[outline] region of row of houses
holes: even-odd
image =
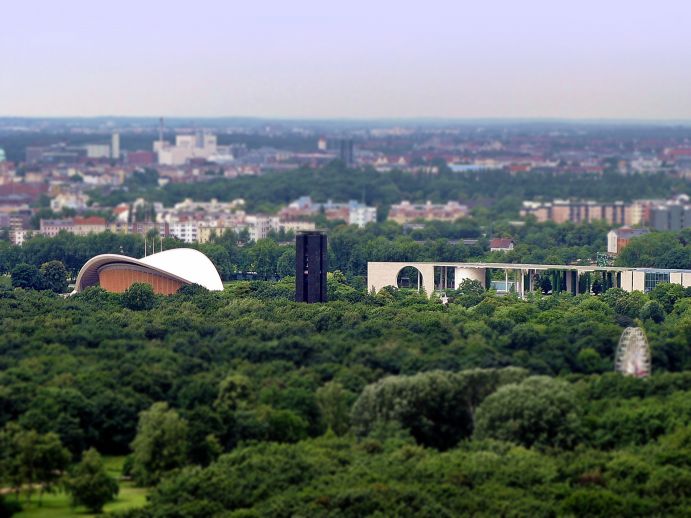
[[[521,217],[533,216],[540,223],[550,221],[557,223],[571,222],[576,223],[589,223],[602,220],[610,224],[629,225],[639,224],[644,220],[645,205],[637,203],[626,203],[622,201],[617,201],[609,203],[603,203],[587,200],[557,200],[549,202],[524,201],[520,213]]]
[[[352,200],[347,203],[335,203],[330,200],[325,203],[314,203],[308,195],[299,198],[280,211],[278,215],[284,220],[297,220],[322,214],[329,220],[342,220],[352,225],[362,227],[377,221],[377,209]],[[403,224],[421,220],[426,221],[454,221],[467,215],[469,210],[467,206],[455,201],[450,201],[444,204],[435,204],[430,201],[423,203],[414,203],[404,200],[399,203],[391,205],[387,216],[387,220]]]
[[[450,201],[445,204],[434,204],[429,201],[423,204],[414,204],[407,201],[403,201],[399,204],[391,205],[388,215],[388,220],[403,224],[412,222],[418,220],[423,220],[428,221],[432,220],[445,221],[453,221],[465,217],[468,213],[468,207],[455,201]]]
[[[534,201],[524,201],[520,213],[522,217],[533,216],[539,222],[551,221],[557,223],[571,222],[576,223],[590,223],[601,220],[613,225],[631,226],[642,225],[663,231],[670,230],[680,230],[691,226],[691,205],[688,195],[682,194],[668,200],[639,200],[631,202],[618,201],[605,203],[588,200],[554,200],[550,202]]]
[[[109,231],[115,233],[147,234],[153,230],[161,237],[172,237],[188,243],[208,243],[214,235],[218,236],[229,230],[239,234],[246,233],[249,240],[257,240],[266,238],[272,233],[307,231],[316,229],[314,222],[294,221],[283,221],[276,216],[245,215],[242,217],[213,221],[179,220],[172,222],[138,222],[130,223],[121,221],[107,222],[104,218],[96,216],[59,219],[41,219],[39,231],[16,229],[10,236],[13,244],[22,245],[26,239],[36,234],[55,238],[61,231],[81,236]]]
[[[369,206],[351,199],[348,203],[334,203],[331,199],[324,203],[316,203],[308,196],[302,196],[278,212],[278,216],[285,221],[297,221],[307,218],[312,218],[318,215],[323,214],[326,219],[332,221],[342,220],[351,225],[357,226],[361,228],[366,226],[369,223],[373,223],[377,221],[377,211],[376,207]]]

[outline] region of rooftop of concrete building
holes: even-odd
[[[399,265],[402,267],[419,265],[431,265],[443,267],[476,268],[489,268],[513,270],[557,270],[587,272],[597,271],[620,272],[630,271],[649,272],[678,273],[691,273],[691,270],[685,269],[673,269],[649,267],[621,267],[589,265],[565,265],[543,264],[509,263],[477,262],[471,262],[467,263],[461,262],[427,261],[411,261],[407,262],[383,261],[371,261],[367,264],[378,264]]]
[[[620,238],[629,238],[638,236],[643,235],[649,233],[649,229],[640,228],[622,227],[617,229],[611,230]]]

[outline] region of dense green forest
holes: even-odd
[[[504,171],[486,171],[478,173],[452,173],[443,163],[439,163],[440,173],[436,175],[414,175],[397,171],[389,173],[379,173],[371,169],[347,169],[338,161],[320,169],[303,168],[285,172],[271,173],[259,177],[217,178],[205,182],[188,184],[169,184],[162,188],[158,188],[156,172],[152,170],[144,177],[131,178],[125,190],[91,192],[95,202],[108,206],[142,197],[150,201],[162,201],[167,207],[184,199],[207,200],[214,198],[226,201],[243,197],[249,211],[268,210],[288,203],[306,194],[318,201],[333,199],[337,201],[358,200],[383,208],[402,200],[444,202],[451,200],[492,207],[493,212],[517,215],[522,200],[541,198],[547,199],[576,197],[605,201],[662,198],[688,191],[688,180],[674,178],[664,174],[630,175],[625,177],[614,172],[594,177],[590,175],[566,175],[533,172],[512,174]]]
[[[120,492],[148,491],[148,503],[119,513],[128,518],[234,516],[536,516],[689,515],[691,493],[691,290],[664,283],[648,294],[611,289],[599,295],[533,295],[526,301],[485,291],[471,282],[449,291],[450,305],[410,290],[387,289],[368,294],[365,284],[366,262],[374,260],[418,260],[586,263],[606,248],[607,225],[493,222],[487,213],[449,223],[435,222],[407,231],[393,222],[373,224],[363,229],[329,222],[329,304],[294,304],[294,248],[291,235],[275,235],[255,243],[231,232],[198,246],[164,239],[164,249],[193,245],[209,256],[225,280],[249,271],[269,281],[234,281],[218,294],[192,285],[169,297],[154,296],[149,287],[137,284],[120,296],[94,287],[67,299],[59,296],[87,259],[104,252],[143,256],[143,237],[106,233],[81,237],[64,233],[54,238],[34,237],[18,248],[0,239],[0,273],[9,274],[0,284],[0,516],[49,492],[64,491],[75,505],[98,512]],[[691,268],[691,234],[656,232],[633,239],[617,260],[622,265]],[[653,376],[647,379],[627,378],[612,372],[615,347],[625,326],[643,326],[652,347]],[[489,252],[488,234],[514,237],[516,248],[508,253]],[[105,466],[123,455],[126,479],[117,481]]]
[[[97,454],[129,454],[126,469],[136,484],[153,487],[147,506],[124,513],[131,517],[186,516],[361,516],[369,514],[409,516],[505,515],[538,516],[687,515],[691,497],[691,291],[663,283],[648,295],[611,289],[599,296],[536,296],[526,301],[465,288],[453,295],[449,306],[411,291],[388,289],[373,295],[349,285],[341,273],[329,275],[329,304],[308,305],[291,302],[294,280],[235,282],[217,294],[192,286],[171,297],[155,296],[142,284],[119,296],[94,287],[67,299],[42,290],[0,290],[3,332],[0,338],[0,460],[5,488],[33,484],[48,490],[64,483],[76,496],[95,479],[105,500],[114,491]],[[616,341],[627,324],[644,327],[652,348],[653,376],[644,380],[611,374]]]

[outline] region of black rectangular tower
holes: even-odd
[[[296,234],[296,301],[310,303],[327,302],[327,237],[325,233],[320,231],[303,231]]]
[[[354,143],[352,139],[341,139],[339,142],[339,157],[342,162],[348,167],[352,167],[354,164]]]

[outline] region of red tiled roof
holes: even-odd
[[[96,216],[92,216],[88,217],[74,217],[74,225],[105,225],[106,223],[105,218]]]
[[[513,240],[509,238],[494,238],[490,240],[490,248],[509,248],[513,242]]]

